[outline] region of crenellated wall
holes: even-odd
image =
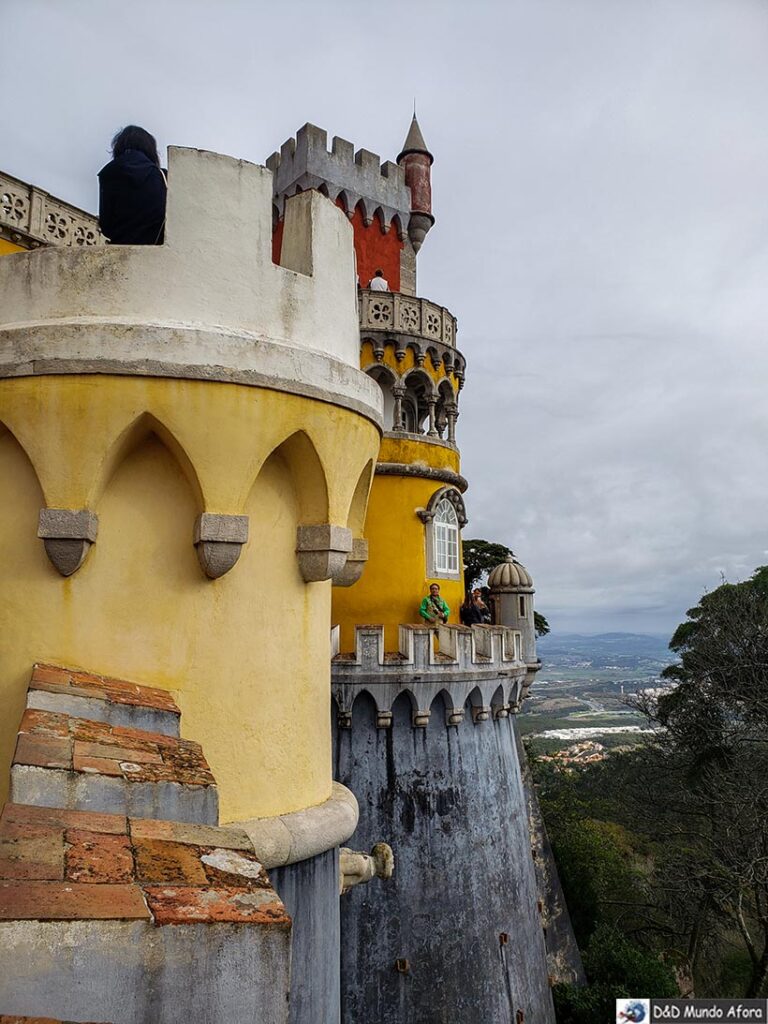
[[[343,214],[317,192],[298,196],[287,205],[283,267],[271,263],[271,175],[262,168],[208,153],[170,150],[168,219],[165,246],[43,250],[12,255],[0,261],[0,517],[0,630],[10,640],[0,650],[0,697],[7,712],[0,727],[0,778],[5,782],[29,667],[36,661],[58,663],[165,687],[177,694],[190,738],[203,743],[220,788],[222,821],[267,817],[318,805],[331,795],[330,730],[319,726],[316,708],[327,705],[331,578],[344,572],[354,537],[359,537],[380,436],[381,393],[360,370],[351,231]],[[220,232],[222,205],[227,208],[227,233]]]

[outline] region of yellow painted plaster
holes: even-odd
[[[392,369],[398,375],[402,376],[417,365],[413,348],[408,347],[402,360],[398,361],[395,355],[396,346],[390,342],[384,345],[384,355],[380,363],[376,360],[373,350],[373,345],[369,340],[361,343],[361,368],[367,370],[374,365],[385,365]],[[459,383],[454,373],[446,374],[444,367],[441,365],[440,369],[435,369],[430,356],[426,356],[422,368],[436,384],[440,384],[444,379],[449,381],[455,393],[459,391]]]
[[[439,583],[442,595],[451,609],[450,622],[459,622],[458,610],[463,598],[463,581],[427,577],[426,528],[416,513],[416,509],[425,508],[433,494],[445,485],[439,481],[421,477],[375,475],[371,492],[364,533],[369,545],[369,558],[361,579],[351,588],[333,588],[333,621],[341,626],[341,650],[354,650],[354,628],[356,624],[383,624],[385,628],[385,648],[390,651],[398,648],[398,624],[419,621],[418,608],[432,581]],[[384,437],[379,461],[416,464],[459,471],[459,456],[457,451],[426,442]]]
[[[358,414],[318,401],[238,385],[128,377],[54,377],[0,381],[0,630],[5,642],[0,647],[0,786],[5,784],[32,663],[45,660],[173,690],[182,708],[182,734],[201,743],[219,784],[222,822],[284,813],[319,803],[330,795],[329,666],[330,582],[304,584],[295,555],[296,523],[328,520],[345,526],[351,506],[358,505],[379,443],[377,428]],[[80,570],[67,580],[54,571],[36,534],[38,511],[43,506],[93,509],[99,516],[99,537]],[[213,582],[203,575],[192,542],[194,519],[203,510],[250,515],[250,538],[232,572]]]
[[[26,251],[24,247],[16,244],[0,237],[0,256],[1,256],[13,253]]]

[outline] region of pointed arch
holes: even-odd
[[[200,481],[189,454],[173,432],[152,413],[145,411],[139,415],[119,433],[107,450],[100,464],[97,476],[93,482],[89,495],[88,506],[94,508],[122,463],[142,444],[153,435],[166,448],[178,465],[189,485],[199,511],[205,510],[205,499]]]
[[[385,431],[391,431],[396,429],[395,420],[395,400],[393,390],[394,385],[398,383],[398,376],[392,368],[383,363],[376,363],[365,369],[366,374],[374,379],[378,383],[383,395],[383,421]]]
[[[317,190],[320,194],[324,195],[326,198],[330,198],[329,195],[328,185],[324,182],[323,182],[318,186]]]
[[[350,214],[349,199],[346,190],[342,189],[338,192],[335,201],[336,203],[344,212],[348,217]]]
[[[353,537],[362,537],[364,530],[365,520],[369,495],[374,473],[374,460],[369,460],[361,473],[351,500],[347,520],[347,527],[352,531]]]
[[[328,522],[329,510],[329,501],[326,474],[322,463],[314,444],[305,431],[299,429],[278,445],[263,462],[262,466],[271,459],[279,458],[286,464],[292,479],[298,503],[298,516],[297,525],[308,525]]]

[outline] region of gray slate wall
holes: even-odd
[[[394,879],[358,886],[342,897],[342,1021],[346,1024],[520,1024],[553,1024],[554,1020],[524,794],[516,749],[514,717],[474,724],[469,709],[459,727],[447,727],[440,703],[436,703],[427,729],[412,728],[409,698],[403,693],[394,704],[392,729],[377,729],[374,701],[364,692],[354,704],[351,729],[337,729],[334,738],[336,777],[355,792],[360,804],[360,823],[348,846],[365,851],[380,839],[391,843],[395,853]],[[405,974],[396,969],[396,960],[409,961]]]
[[[339,943],[340,939],[338,857],[338,849],[334,848],[321,855],[281,868],[272,868],[269,873],[270,880],[293,920],[291,960],[290,1024],[336,1024],[339,1020]]]

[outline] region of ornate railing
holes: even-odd
[[[456,320],[447,309],[427,300],[403,294],[360,289],[360,331],[379,331],[416,337],[454,347],[456,343]]]
[[[0,235],[22,246],[33,248],[43,245],[68,246],[96,246],[105,244],[105,240],[98,227],[96,218],[82,210],[53,197],[43,190],[6,174],[0,172]]]

